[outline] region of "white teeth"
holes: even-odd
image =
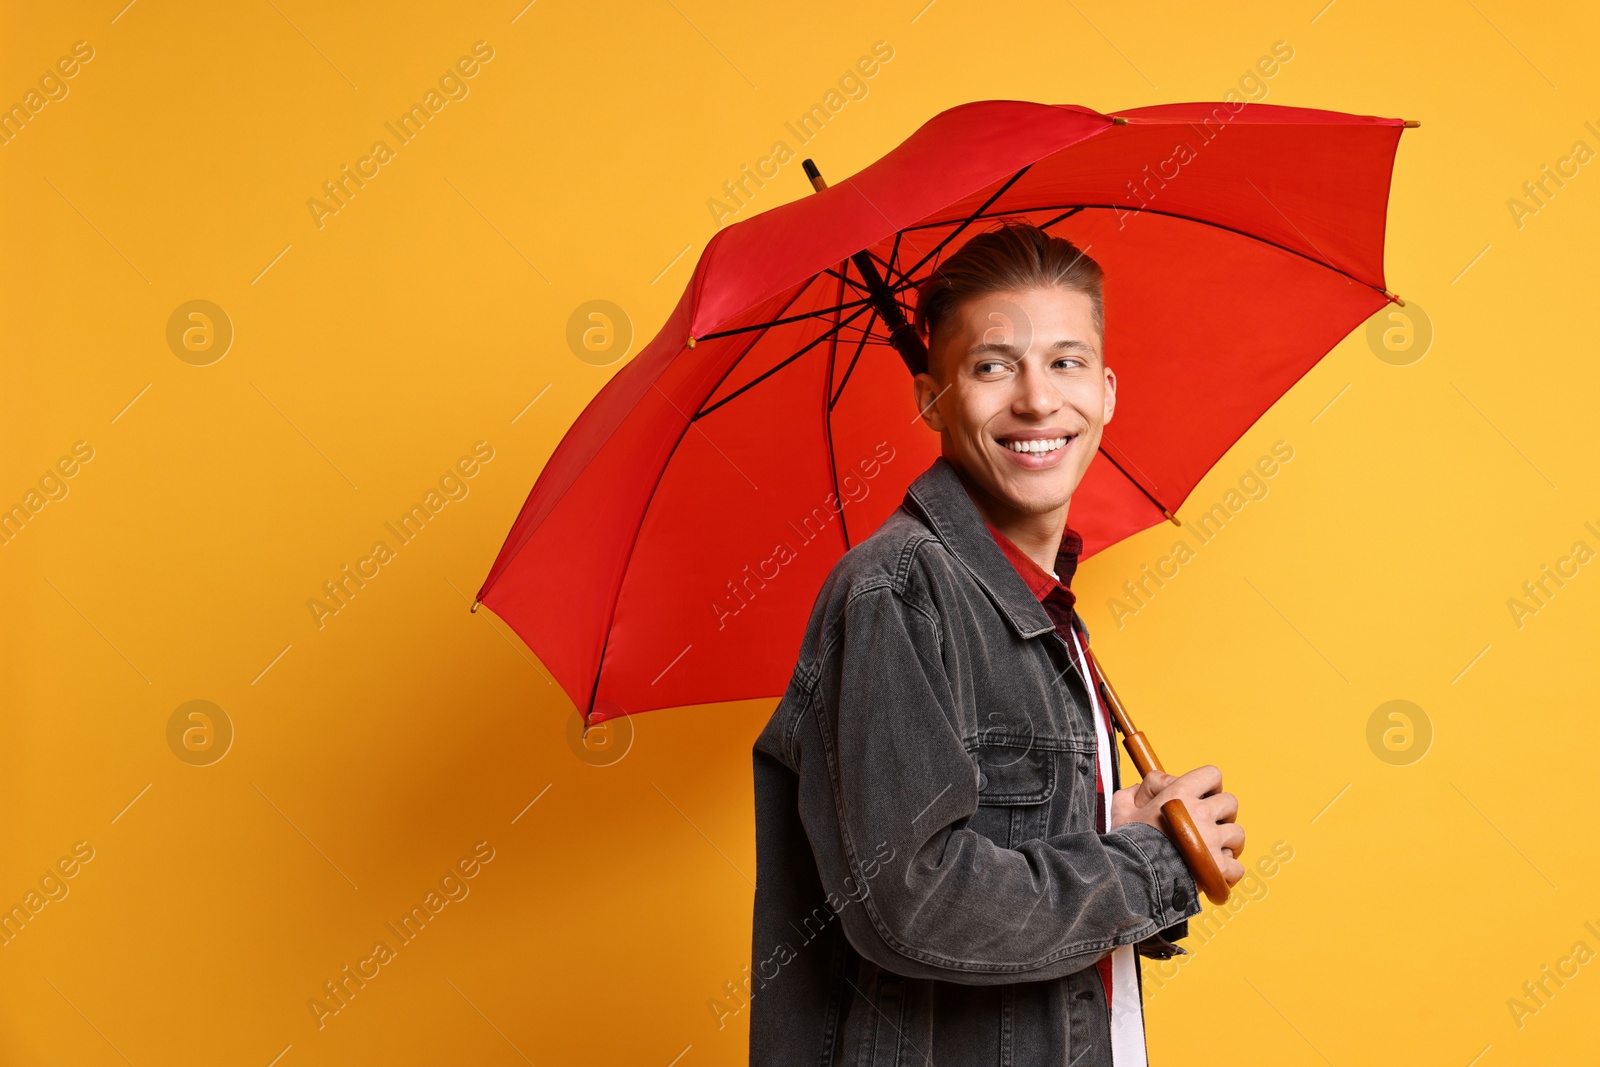
[[[1065,445],[1069,438],[1050,439],[1019,441],[1007,441],[1002,443],[1015,452],[1040,453],[1052,451]]]

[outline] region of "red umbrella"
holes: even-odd
[[[675,310],[652,342],[601,389],[550,456],[477,596],[521,635],[591,723],[663,707],[776,696],[785,690],[817,590],[839,555],[874,531],[938,453],[940,440],[920,423],[907,373],[920,347],[904,325],[917,285],[946,254],[1001,216],[1025,220],[1071,240],[1105,267],[1106,357],[1119,376],[1119,412],[1074,499],[1073,526],[1083,534],[1085,556],[1173,516],[1199,480],[1262,413],[1355,326],[1396,297],[1385,288],[1382,251],[1391,169],[1401,128],[1416,122],[1281,106],[1185,102],[1104,115],[1079,106],[984,100],[941,112],[883,158],[839,184],[720,230],[708,244]]]

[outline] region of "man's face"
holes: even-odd
[[[1116,383],[1114,373],[1104,366],[1102,340],[1095,330],[1090,299],[1079,291],[1052,287],[978,295],[965,301],[942,323],[929,358],[930,372],[915,376],[916,399],[926,425],[942,434],[942,454],[964,474],[967,484],[982,494],[991,518],[1007,519],[1064,510],[1098,449],[1103,427],[1113,416]]]

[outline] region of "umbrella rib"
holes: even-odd
[[[864,298],[860,300],[845,302],[837,307],[825,308],[794,316],[780,318],[761,323],[708,333],[695,338],[696,343],[756,331],[763,331],[772,327],[817,318],[826,318],[838,311],[870,304],[870,298]],[[813,275],[802,288],[802,292],[817,275]]]
[[[1253,233],[1220,223],[1180,213],[1145,207],[1134,207],[1126,205],[1090,203],[1074,205],[1055,204],[1011,209],[982,217],[993,218],[1072,208],[1074,212],[1089,209],[1111,210],[1152,214],[1167,217],[1224,230],[1302,258],[1377,291],[1388,297],[1388,293],[1381,287],[1357,278],[1341,268],[1306,253]],[[955,219],[918,224],[905,229],[927,229],[954,224]],[[975,219],[970,218],[959,223],[963,227]],[[1059,222],[1060,218],[1051,221]]]
[[[1084,209],[1080,206],[1076,206],[1064,211],[1044,223],[1040,224],[1039,229],[1046,230],[1067,218],[1072,216]]]
[[[837,389],[831,396],[828,403],[829,417],[842,395],[866,345],[870,343],[876,343],[883,347],[894,348],[891,344],[871,341],[872,330],[878,319],[878,313],[875,308],[857,343],[855,351]],[[897,230],[887,263],[869,251],[869,256],[882,265],[886,275],[892,276],[898,273],[893,266],[897,261],[902,238],[901,233]],[[901,288],[910,288],[909,283]],[[902,279],[907,277],[903,274],[899,274]]]
[[[896,231],[890,253],[887,261],[868,248],[861,251],[882,269],[885,281],[892,293],[898,293],[914,287],[916,283],[910,276],[896,269],[895,265],[897,261],[902,240],[902,231]],[[898,283],[893,280],[897,275],[900,280]],[[857,289],[864,288],[857,283]]]
[[[550,509],[546,509],[546,514],[536,523],[530,526],[524,533],[516,545],[505,559],[504,566],[492,571],[489,577],[485,581],[484,585],[479,594],[480,600],[489,588],[510,566],[536,534],[548,517],[549,513],[553,508],[553,504]],[[730,364],[729,368],[712,388],[711,393],[715,393],[715,388],[721,385],[734,366],[747,355],[749,350],[760,338],[756,337],[751,340],[750,344],[745,347],[744,351],[740,353],[739,357]],[[805,285],[800,286],[783,304],[780,314],[785,311],[801,298],[810,286],[809,280]],[[672,450],[668,454],[667,461],[670,462],[671,456],[675,451],[682,438],[683,434],[687,433],[687,424],[679,436],[679,440],[674,443]],[[642,390],[640,396],[636,398],[630,410],[629,418],[638,408],[638,404],[643,400],[644,392]],[[522,514],[520,511],[516,521],[520,523],[522,518]],[[652,380],[651,384],[654,385],[659,379],[659,373],[657,378]],[[646,510],[648,510],[650,500],[646,501]],[[528,503],[524,503],[524,510],[528,507]],[[654,490],[652,488],[651,499],[653,499]],[[631,547],[630,549],[630,560],[631,558]],[[602,662],[604,653],[602,651]]]
[[[1136,211],[1169,217],[1221,229],[1275,248],[1307,260],[1384,294],[1389,295],[1383,288],[1361,280],[1339,267],[1270,239],[1227,225],[1178,213],[1146,208],[1135,208]],[[1112,210],[1128,210],[1120,205],[1091,204],[1079,207]]]
[[[894,292],[900,293],[916,287],[920,283],[903,272],[897,271],[891,266],[886,266],[886,271],[897,275],[902,280],[891,287]],[[1039,230],[1047,230],[1065,219],[1074,215],[1084,209],[1080,206],[1073,206],[1038,226]],[[897,253],[901,234],[897,233],[895,247]],[[1004,212],[992,217],[1002,217],[1013,212]],[[896,255],[892,252],[890,260],[891,265]]]
[[[893,255],[887,260],[870,249],[862,249],[863,253],[867,255],[877,266],[881,268],[886,275],[892,273],[891,263]],[[896,231],[896,239],[899,240],[899,231]]]
[[[840,336],[846,343],[850,343],[853,338],[844,335],[854,332],[854,339],[858,339],[869,345],[892,348],[893,344],[880,334],[875,336],[871,332],[866,326],[846,320],[838,331]],[[877,309],[872,309],[873,318],[869,319],[875,330]]]
[[[819,273],[828,275],[841,280],[840,292],[836,299],[843,301],[843,284],[849,284],[855,291],[863,293],[870,292],[865,286],[848,278],[846,274],[829,267],[824,269]],[[838,307],[829,309],[836,312],[842,309]],[[837,326],[837,315],[835,321]]]
[[[1162,512],[1164,517],[1170,519],[1174,518],[1171,511],[1148,489],[1136,478],[1125,469],[1109,451],[1102,445],[1096,450],[1110,461],[1112,465],[1152,503]]]
[[[844,390],[870,335],[871,324],[877,320],[877,313],[875,309],[869,320],[868,330],[863,333],[844,376],[829,403],[829,412],[836,405]]]
[[[896,231],[888,261],[883,263],[884,272],[887,280],[897,276],[901,279],[901,284],[890,284],[891,292],[896,296],[916,287],[917,282],[910,273],[896,269],[903,236],[902,231]],[[903,302],[896,301],[901,304],[902,313],[908,322],[914,321],[914,313],[907,313]]]
[[[912,277],[950,242],[975,221],[1022,177],[1034,165],[1030,163],[1022,167],[1003,184],[971,215],[967,217],[907,271],[901,277]]]
[[[907,272],[895,267],[905,231],[896,231],[888,261],[867,249],[867,254],[882,266],[886,276],[900,279],[890,284],[891,292],[897,295],[916,288],[919,283],[912,274],[962,231],[959,227],[949,235]],[[999,196],[1026,171],[1026,166],[979,208],[980,213]],[[1082,209],[1075,207],[1040,225],[1040,230],[1045,230]],[[964,226],[978,216],[973,216],[961,225]],[[994,217],[1002,217],[1011,212],[1004,212]]]
[[[823,341],[834,335],[836,331],[832,329],[822,332],[800,349],[710,406],[699,411],[691,418],[692,422],[714,411],[785,367]],[[847,324],[871,308],[863,307],[855,311],[841,325]]]
[[[827,364],[824,379],[822,420],[826,439],[826,449],[835,500],[840,504],[839,516],[844,547],[847,552],[850,545],[847,522],[839,489],[836,457],[831,426],[831,414],[833,407],[831,397],[833,376],[838,346],[839,330],[842,324],[836,312],[834,328],[830,333],[830,339]],[[844,286],[847,282],[848,266],[847,261],[838,275],[839,288],[836,300],[842,299]]]
[[[1128,454],[1113,444],[1109,437],[1102,436],[1100,448],[1112,448],[1119,452],[1123,452],[1123,460],[1144,478],[1153,486],[1155,485],[1154,479],[1149,477]]]
[[[598,695],[598,689],[603,670],[605,656],[609,648],[609,642],[620,598],[622,586],[626,579],[643,525],[643,518],[647,515],[663,479],[658,476],[653,483],[641,514],[641,521],[635,528],[622,569],[622,576],[613,595],[605,626],[605,635],[597,662],[595,677],[588,696],[589,707],[583,711],[585,728],[590,725],[590,715]],[[690,417],[677,436],[662,465],[662,474],[671,462],[696,417]],[[784,305],[784,311],[801,298],[810,286],[809,282],[797,290]],[[731,361],[728,368],[711,388],[713,394],[743,357],[738,359]],[[536,528],[529,531],[511,558],[518,556],[535,532]],[[651,381],[651,387],[672,402],[660,388],[658,378]],[[760,337],[756,337],[745,350],[746,355]],[[672,404],[676,411],[678,405]]]
[[[1020,208],[1009,208],[989,214],[970,216],[964,219],[951,218],[919,223],[906,227],[906,231],[922,230],[954,225],[960,222],[964,224],[983,219],[1001,218],[1005,216],[1066,209],[1066,215],[1089,207],[1112,207],[1123,210],[1135,211],[1140,210],[1155,210],[1129,207],[1120,205],[1078,204],[1044,204]],[[1051,225],[1060,220],[1064,215],[1051,220]]]

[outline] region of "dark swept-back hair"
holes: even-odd
[[[932,353],[934,335],[964,301],[979,294],[1057,286],[1083,292],[1090,300],[1095,328],[1104,343],[1103,271],[1099,264],[1067,239],[1048,234],[1026,222],[1011,221],[976,236],[938,266],[920,286],[913,324]]]

